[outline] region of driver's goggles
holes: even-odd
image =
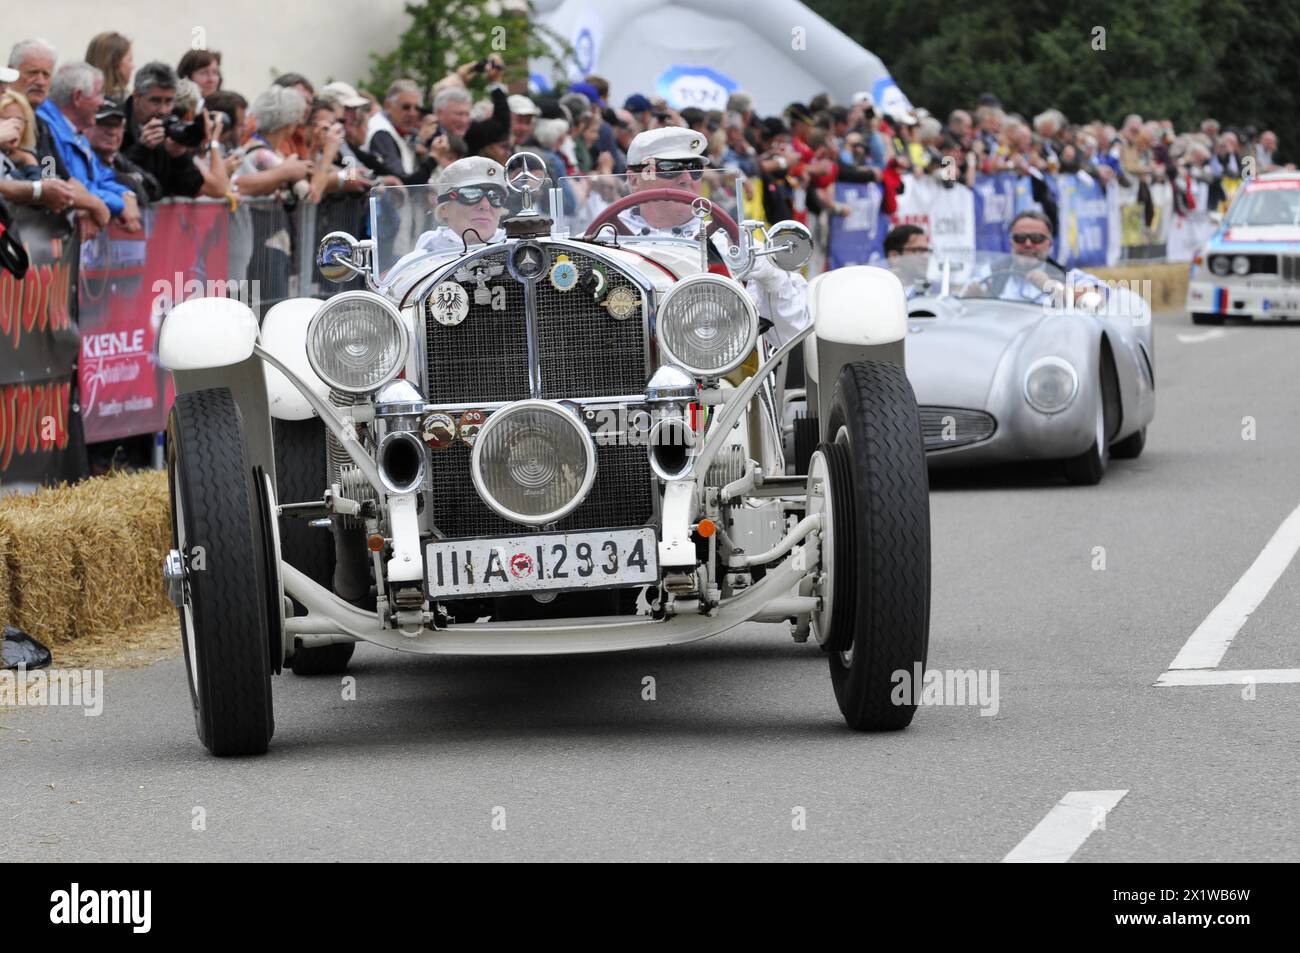
[[[1028,243],[1036,245],[1042,244],[1050,240],[1050,236],[1044,235],[1040,233],[1013,233],[1011,236],[1011,242],[1019,244]]]
[[[660,159],[653,162],[629,167],[633,172],[640,172],[652,165],[656,176],[675,177],[684,172],[688,172],[692,181],[698,181],[702,178],[704,171],[704,162],[700,160],[674,160]]]
[[[507,197],[505,189],[495,186],[465,186],[451,189],[438,197],[438,204],[454,201],[466,206],[474,206],[478,204],[486,197],[492,208],[500,208],[505,205]]]

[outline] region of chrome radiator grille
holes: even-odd
[[[585,286],[597,259],[569,246],[549,246],[546,270],[533,287],[542,398],[556,400],[641,394],[648,379],[645,304],[640,288],[613,266],[602,264],[609,290],[629,289],[641,303],[633,315],[622,321],[614,319]],[[427,300],[421,302],[427,362],[427,399],[434,404],[465,404],[512,401],[530,397],[526,285],[513,278],[505,264],[509,248],[487,253],[442,278],[462,285],[469,299],[467,318],[455,326],[442,326],[429,315]],[[597,476],[585,501],[556,525],[560,531],[643,526],[654,519],[654,483],[644,446],[597,446]],[[429,525],[448,538],[509,535],[520,532],[521,526],[496,514],[480,499],[470,476],[471,448],[458,439],[448,448],[430,453],[426,501]],[[579,271],[579,285],[561,293],[547,279],[559,254],[567,255]],[[493,309],[492,301],[504,302],[504,309]],[[480,291],[479,275],[486,279]]]
[[[447,326],[440,324],[429,315],[427,300],[423,302],[428,375],[427,397],[433,403],[466,403],[523,399],[528,397],[528,343],[524,288],[507,273],[504,250],[475,259],[471,267],[501,270],[486,281],[487,301],[475,301],[479,283],[458,269],[443,279],[459,283],[467,292],[469,303],[468,315],[459,325]],[[493,299],[504,303],[504,309],[494,310],[491,303]]]
[[[550,398],[604,397],[642,393],[647,379],[646,350],[641,306],[632,316],[620,321],[611,317],[582,285],[569,291],[560,292],[544,279],[537,282],[537,300],[542,396]],[[584,278],[590,273],[594,260],[564,247],[552,247],[549,252],[548,271],[560,254],[568,255]],[[610,266],[604,266],[608,282],[606,293],[625,288],[640,299],[640,289]]]
[[[925,448],[928,452],[965,446],[985,440],[992,436],[996,429],[996,421],[992,416],[982,411],[936,406],[921,406],[919,410]]]
[[[651,479],[645,446],[597,446],[597,477],[589,494],[582,504],[556,524],[561,531],[604,528],[638,527],[650,523],[654,514]],[[498,515],[481,500],[470,479],[471,448],[458,440],[450,448],[430,453],[429,523],[448,538],[513,535],[521,531],[520,525]]]

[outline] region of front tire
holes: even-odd
[[[1114,458],[1121,459],[1134,459],[1140,456],[1145,446],[1146,428],[1144,427],[1112,445],[1111,453]]]
[[[831,680],[838,705],[848,726],[859,731],[894,730],[906,727],[914,717],[919,690],[900,702],[894,699],[895,673],[924,671],[928,650],[930,598],[930,544],[928,478],[919,415],[914,395],[903,369],[890,362],[861,362],[844,366],[836,383],[824,442],[817,449],[826,461],[832,507],[829,581],[833,606],[818,637],[828,653]]]
[[[1109,439],[1117,427],[1118,397],[1118,388],[1113,369],[1107,360],[1103,360],[1095,417],[1094,443],[1084,453],[1064,461],[1063,467],[1064,475],[1069,482],[1076,485],[1095,485],[1101,482],[1109,465],[1110,453]]]
[[[186,564],[180,620],[196,728],[201,741],[214,756],[265,754],[274,730],[269,650],[268,581],[263,578],[264,540],[239,409],[227,387],[179,394],[169,417],[167,459],[171,497],[173,544]]]

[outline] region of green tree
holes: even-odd
[[[559,71],[572,56],[572,51],[561,35],[534,21],[531,1],[507,3],[496,0],[435,0],[407,3],[404,7],[412,22],[403,33],[395,50],[381,54],[372,54],[372,75],[364,84],[375,96],[382,97],[390,83],[399,78],[411,78],[427,88],[463,63],[479,61],[495,53],[507,64],[505,82],[510,85],[527,80],[529,59],[533,57],[550,57]],[[470,82],[471,87],[481,87],[485,81],[481,75]]]
[[[1288,156],[1300,155],[1300,101],[1292,75],[1295,51],[1300,45],[1300,9],[1293,3],[1278,4],[1261,0],[1150,0],[1137,6],[1129,0],[1096,0],[1084,6],[1067,6],[1046,0],[982,0],[960,3],[937,0],[807,0],[815,11],[881,58],[910,99],[943,119],[952,108],[971,108],[982,92],[996,93],[1007,109],[1028,117],[1048,107],[1058,107],[1075,123],[1099,118],[1117,125],[1127,113],[1173,120],[1180,131],[1194,128],[1202,118],[1213,116],[1227,126],[1274,128]]]

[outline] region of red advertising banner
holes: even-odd
[[[76,479],[84,474],[86,464],[72,384],[73,364],[77,354],[77,301],[75,296],[78,246],[68,218],[20,206],[13,208],[12,230],[27,252],[31,263],[21,281],[8,271],[0,270],[0,483],[49,483]]]
[[[238,296],[237,283],[227,281],[229,207],[221,203],[163,203],[146,210],[144,232],[132,234],[115,228],[82,245],[80,287],[81,356],[79,368],[82,415],[87,443],[163,431],[173,395],[168,374],[157,362],[157,336],[163,318],[175,303],[204,295]]]

